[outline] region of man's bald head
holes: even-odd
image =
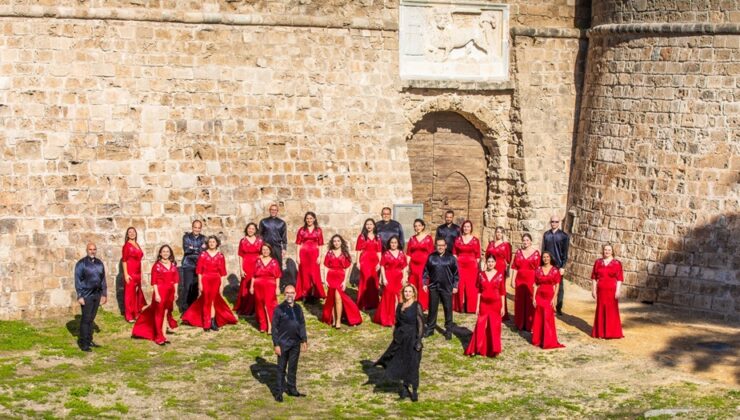
[[[86,246],[86,250],[88,257],[93,258],[91,257],[95,257],[97,250],[96,244],[93,242],[88,242]]]

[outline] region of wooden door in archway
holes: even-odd
[[[456,223],[460,224],[464,219],[469,219],[473,222],[475,235],[480,237],[483,221],[483,213],[486,203],[487,188],[486,183],[486,163],[485,152],[481,143],[481,134],[471,123],[457,113],[449,112],[439,112],[426,115],[416,126],[413,137],[409,140],[408,149],[411,170],[412,194],[415,203],[424,203],[424,216],[429,228],[434,228],[443,221],[444,213],[448,210],[454,210]]]

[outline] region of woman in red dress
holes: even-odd
[[[534,312],[535,308],[533,302],[534,272],[540,265],[540,253],[532,245],[532,239],[530,234],[524,233],[522,236],[522,246],[515,254],[511,268],[511,285],[515,290],[515,311],[514,318],[516,327],[520,330],[524,330],[531,331]]]
[[[465,351],[465,355],[482,355],[488,357],[494,357],[501,352],[501,333],[502,317],[504,313],[504,304],[506,297],[506,284],[504,273],[496,269],[497,261],[493,255],[487,255],[486,260],[486,269],[479,274],[477,281],[478,296],[477,303],[477,322],[470,343]]]
[[[453,254],[457,256],[459,272],[459,282],[457,295],[453,295],[453,310],[459,312],[475,313],[476,309],[478,291],[476,287],[476,282],[479,272],[479,263],[481,256],[481,248],[479,240],[472,233],[473,229],[472,222],[468,220],[461,225],[461,236],[456,239],[454,245]]]
[[[622,329],[618,305],[621,285],[623,281],[623,271],[621,262],[613,258],[613,246],[606,243],[602,248],[602,258],[595,261],[591,277],[592,281],[592,295],[596,301],[596,310],[592,334],[593,338],[616,339],[624,337]]]
[[[358,287],[357,302],[358,309],[365,310],[374,309],[378,307],[379,299],[379,278],[378,274],[382,243],[377,233],[376,224],[373,218],[368,218],[364,223],[363,228],[356,241],[357,260],[359,264],[360,275]]]
[[[328,251],[325,256],[324,261],[324,266],[328,269],[326,275],[326,283],[328,287],[327,297],[324,304],[322,317],[322,321],[339,329],[341,325],[342,318],[346,319],[347,323],[351,326],[357,325],[362,322],[362,317],[357,306],[345,292],[348,274],[348,269],[351,265],[351,258],[347,242],[339,235],[334,235],[329,242]]]
[[[261,254],[259,258],[255,261],[254,276],[250,288],[250,292],[255,298],[255,312],[259,327],[260,332],[264,332],[271,333],[272,319],[275,308],[277,305],[277,297],[280,293],[279,282],[282,275],[280,265],[276,259],[272,258],[272,246],[267,243],[263,243],[260,250]]]
[[[206,241],[206,250],[200,254],[196,267],[196,273],[198,277],[199,296],[182,316],[182,322],[194,326],[201,327],[206,331],[212,330],[216,331],[225,324],[236,324],[237,320],[222,295],[223,291],[223,277],[227,275],[224,255],[218,251],[220,240],[215,236],[209,236]]]
[[[490,255],[494,256],[496,260],[496,271],[502,273],[506,279],[512,258],[512,248],[510,243],[505,241],[505,233],[504,228],[499,226],[495,230],[494,240],[489,242],[485,253],[486,259]],[[504,299],[504,312],[503,321],[507,321],[509,318],[507,301]]]
[[[381,284],[383,290],[379,305],[373,317],[372,321],[383,326],[393,326],[396,322],[395,318],[396,308],[401,301],[401,291],[406,282],[404,279],[406,276],[407,259],[403,251],[399,249],[400,243],[398,236],[393,235],[388,242],[388,248],[383,255],[380,263],[381,267]]]
[[[132,331],[132,337],[151,340],[160,346],[169,343],[164,334],[166,318],[170,318],[173,304],[177,299],[177,285],[179,281],[179,271],[174,258],[174,253],[169,245],[163,245],[159,250],[157,260],[151,270],[151,282],[153,289],[151,304],[145,308],[137,320]]]
[[[255,268],[255,263],[259,256],[263,241],[257,236],[258,228],[256,224],[250,222],[245,229],[245,236],[240,240],[238,252],[240,262],[241,274],[240,272],[241,281],[239,291],[233,309],[238,315],[248,316],[254,314],[254,296],[250,290]]]
[[[561,278],[560,270],[552,265],[552,257],[548,251],[544,251],[541,257],[543,265],[535,270],[534,289],[534,297],[533,302],[535,306],[532,328],[532,344],[545,349],[559,348],[564,346],[558,342],[555,321],[555,310],[557,293]]]
[[[407,244],[407,252],[409,271],[408,282],[414,286],[418,292],[418,301],[424,310],[428,310],[429,296],[428,291],[425,291],[423,285],[423,275],[424,267],[430,254],[435,251],[434,239],[431,235],[425,232],[425,222],[421,219],[416,219],[413,224],[415,235],[410,238]]]
[[[322,285],[320,269],[320,248],[324,243],[323,235],[314,212],[307,212],[304,216],[304,226],[300,228],[297,233],[296,242],[299,246],[298,259],[298,270],[296,282],[296,300],[312,297],[317,298],[325,298],[326,296]]]
[[[126,320],[130,323],[134,323],[140,314],[146,303],[145,297],[142,290],[142,261],[144,254],[137,241],[137,230],[133,227],[129,227],[126,232],[126,240],[122,249],[122,265],[124,284],[124,315]]]

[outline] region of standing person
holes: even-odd
[[[511,285],[515,290],[515,325],[520,330],[531,331],[534,312],[533,298],[534,276],[535,271],[540,265],[540,252],[532,246],[532,239],[529,233],[522,234],[522,247],[516,253],[511,268]]]
[[[405,282],[404,280],[408,263],[405,255],[400,248],[399,239],[395,236],[390,238],[389,243],[389,249],[383,253],[381,261],[381,285],[383,289],[381,300],[372,320],[377,323],[383,326],[393,326],[395,323],[395,317],[397,305],[401,302],[401,291]]]
[[[560,283],[558,288],[556,310],[558,315],[562,315],[562,311],[564,295],[564,290],[562,277],[565,271],[564,268],[568,258],[569,241],[569,237],[565,232],[560,229],[560,218],[554,214],[550,219],[550,223],[551,229],[545,232],[543,236],[542,251],[548,251],[552,257],[552,263],[558,270],[561,276]]]
[[[467,220],[461,226],[462,235],[456,239],[454,244],[453,253],[457,258],[458,262],[460,282],[459,281],[458,292],[453,298],[453,310],[464,313],[476,313],[476,308],[478,295],[478,291],[476,287],[476,282],[478,278],[481,254],[481,248],[480,241],[472,234],[473,228],[471,221]]]
[[[425,222],[421,219],[416,219],[413,224],[415,235],[410,238],[407,244],[407,252],[409,271],[408,282],[414,286],[418,293],[418,301],[426,312],[429,307],[429,297],[428,293],[423,286],[423,275],[424,267],[429,256],[435,251],[434,240],[431,235],[425,232]]]
[[[296,397],[306,396],[297,390],[296,382],[298,361],[301,352],[307,351],[307,334],[304,314],[300,306],[295,305],[296,289],[291,285],[287,285],[284,290],[285,300],[273,310],[272,339],[275,353],[278,357],[278,368],[275,401],[283,402],[283,394],[286,390],[285,386],[287,382],[287,394]],[[286,367],[287,369],[287,381],[286,380]]]
[[[496,271],[502,274],[506,279],[508,276],[509,267],[512,260],[512,247],[510,243],[505,240],[505,231],[503,227],[499,226],[495,228],[494,240],[490,241],[486,249],[485,256],[486,260],[491,255],[495,257],[496,263]],[[509,320],[507,303],[506,299],[504,299],[504,312],[503,321]]]
[[[349,273],[347,269],[351,266],[351,258],[348,246],[345,240],[339,235],[334,235],[329,242],[328,249],[324,259],[324,265],[328,270],[326,274],[326,283],[328,287],[327,297],[324,304],[322,316],[322,321],[333,326],[340,330],[343,317],[350,326],[358,325],[362,322],[362,318],[358,308],[345,291]]]
[[[377,233],[376,224],[373,218],[367,218],[363,225],[363,228],[356,241],[357,260],[359,264],[360,277],[358,285],[357,304],[358,308],[362,310],[368,310],[377,308],[379,301],[379,278],[378,273],[381,256],[381,252],[383,247],[381,240]]]
[[[424,330],[423,308],[416,300],[416,290],[412,285],[408,284],[403,287],[403,302],[396,306],[395,326],[393,333],[393,340],[385,352],[373,365],[385,367],[386,375],[391,379],[401,382],[400,394],[401,400],[408,396],[414,402],[418,401],[419,370],[422,354],[422,342]]]
[[[452,310],[452,295],[458,292],[459,274],[457,260],[453,255],[446,250],[446,241],[441,238],[436,240],[436,252],[429,256],[423,272],[424,289],[428,291],[429,295],[429,314],[425,334],[425,338],[433,335],[436,327],[438,308],[441,301],[445,319],[445,330],[444,335],[446,340],[450,340],[452,336],[453,317]]]
[[[486,269],[479,274],[477,281],[478,301],[476,313],[477,319],[475,327],[470,343],[465,351],[465,355],[482,355],[488,357],[494,357],[501,353],[501,327],[506,295],[506,285],[504,273],[496,269],[496,258],[490,254],[486,259]]]
[[[536,308],[534,313],[532,331],[532,344],[545,349],[559,348],[564,346],[558,342],[555,321],[555,303],[554,299],[557,293],[557,289],[561,279],[560,273],[558,269],[552,265],[552,256],[548,251],[544,251],[541,256],[543,265],[535,270],[534,295],[533,302]]]
[[[382,220],[378,222],[376,227],[378,235],[380,236],[383,247],[383,251],[387,250],[388,246],[388,241],[391,237],[396,236],[399,238],[401,249],[403,249],[404,243],[404,238],[403,229],[399,222],[391,219],[392,212],[390,207],[384,207],[381,211]]]
[[[460,227],[454,223],[454,211],[449,210],[445,212],[443,224],[438,226],[436,232],[435,241],[438,239],[444,239],[446,243],[448,252],[452,252],[456,240],[461,234]]]
[[[222,295],[224,284],[223,278],[226,276],[225,257],[218,249],[221,241],[215,236],[209,236],[206,241],[207,250],[199,256],[196,268],[198,279],[199,296],[182,316],[182,321],[193,326],[201,327],[206,331],[212,330],[216,331],[225,324],[236,324],[237,320]]]
[[[624,337],[621,324],[618,303],[620,296],[620,290],[623,280],[623,271],[621,262],[613,257],[613,248],[611,244],[604,244],[602,248],[602,258],[596,260],[591,274],[592,284],[592,295],[596,302],[596,310],[592,332],[592,338],[618,339]]]
[[[326,298],[322,284],[320,268],[320,247],[324,245],[324,240],[322,231],[318,224],[315,213],[309,211],[304,214],[304,226],[299,229],[296,236],[296,244],[299,245],[298,260],[298,270],[296,284],[296,299],[313,298]]]
[[[122,256],[121,260],[124,280],[124,315],[126,320],[130,323],[134,323],[140,314],[144,306],[146,306],[146,300],[142,290],[142,262],[144,254],[138,243],[137,238],[138,234],[134,227],[129,227],[126,232],[126,238],[122,250]]]
[[[258,229],[255,223],[249,222],[244,231],[245,236],[240,241],[238,251],[238,255],[240,262],[240,275],[241,279],[239,291],[233,309],[238,315],[248,316],[254,314],[254,296],[250,289],[255,269],[255,264],[260,255],[263,242],[258,235]]]
[[[199,220],[194,220],[191,226],[192,232],[183,234],[183,248],[184,254],[182,262],[182,300],[180,303],[180,312],[184,313],[197,298],[199,294],[198,279],[196,272],[196,267],[200,254],[206,249],[205,238],[201,233],[202,229],[202,222]]]
[[[277,297],[280,292],[279,283],[281,276],[281,272],[279,264],[272,256],[274,253],[270,244],[264,243],[261,247],[261,254],[255,263],[254,276],[250,285],[250,293],[255,296],[255,312],[260,332],[265,332],[270,333],[272,324],[272,316],[277,305]]]
[[[270,216],[262,219],[259,224],[259,230],[262,240],[271,245],[273,252],[273,258],[275,258],[282,269],[288,243],[287,238],[287,226],[284,220],[280,219],[278,215],[279,210],[278,205],[273,203],[269,208],[269,212]]]
[[[179,281],[179,271],[170,245],[163,245],[159,250],[157,260],[151,268],[151,283],[153,287],[152,299],[150,305],[144,309],[134,325],[132,332],[132,337],[151,340],[160,346],[170,342],[164,336],[166,316],[167,311],[171,317],[173,303],[177,298],[177,285]]]
[[[101,347],[93,341],[93,326],[99,305],[107,303],[107,287],[104,264],[101,260],[96,257],[97,248],[95,244],[91,242],[86,245],[86,251],[87,255],[76,263],[74,272],[75,280],[75,288],[77,296],[77,301],[81,306],[81,317],[78,341],[78,345],[81,350],[85,352],[90,352],[92,347]]]

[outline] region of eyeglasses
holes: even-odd
[[[550,223],[559,223],[559,221],[555,220],[551,220]]]

